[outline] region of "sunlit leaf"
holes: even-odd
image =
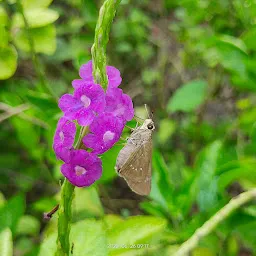
[[[55,52],[56,48],[56,30],[54,26],[55,25],[50,25],[42,27],[30,29],[31,36],[35,46],[35,51],[37,52],[44,53],[50,55],[51,55]],[[28,40],[27,33],[25,29],[20,29],[15,35],[14,39],[17,46],[18,47],[22,50],[28,52],[30,52],[30,44]]]
[[[13,256],[13,250],[12,233],[11,231],[8,227],[0,232],[0,255],[3,256]]]
[[[15,73],[17,66],[17,58],[18,58],[16,49],[12,46],[8,46],[10,47],[1,47],[0,50],[0,80],[8,79],[9,78]]]
[[[51,4],[53,0],[22,0],[21,2],[23,7],[25,10],[29,9],[42,8],[47,7]]]
[[[86,217],[91,217],[93,216],[98,217],[103,215],[103,207],[102,207],[98,193],[95,187],[93,185],[92,187],[84,188],[80,188],[75,190],[75,197],[73,201],[73,205],[74,219],[83,219]]]
[[[36,28],[43,27],[52,23],[57,20],[59,16],[57,12],[51,9],[43,8],[35,8],[31,9],[25,10],[24,14],[25,14],[28,24],[30,28]],[[22,16],[20,13],[16,13],[13,18],[12,23],[13,21],[12,26],[16,28],[16,27],[23,28],[24,26],[24,21]]]
[[[86,221],[82,221],[75,223],[77,224],[72,225],[71,229],[70,240],[72,244],[73,242],[73,255],[76,256],[86,255],[105,256],[107,255],[107,241],[106,234],[103,223],[101,221],[89,220],[84,220]]]
[[[201,80],[196,80],[198,81],[193,81],[186,84],[176,90],[174,94],[170,99],[167,106],[167,110],[170,112],[174,112],[179,111],[189,112],[194,110],[203,103],[204,99],[205,101],[207,84],[206,82]]]

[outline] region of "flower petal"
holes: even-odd
[[[91,82],[93,83],[94,81],[93,76],[92,61],[91,61],[87,62],[88,63],[82,65],[79,71],[79,75],[84,81]]]
[[[78,124],[82,126],[86,126],[90,125],[93,121],[95,116],[93,113],[93,112],[83,108],[83,109],[80,110],[76,115],[77,120]]]

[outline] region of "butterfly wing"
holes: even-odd
[[[129,155],[129,157],[122,167],[118,171],[119,175],[124,178],[131,189],[138,194],[143,195],[149,195],[151,188],[152,158],[152,141],[153,140],[149,139],[145,141],[140,145],[135,147],[134,151]],[[129,147],[129,145],[126,146]]]

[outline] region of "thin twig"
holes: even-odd
[[[0,110],[3,110],[8,113],[6,113],[7,118],[8,118],[14,115],[18,115],[21,118],[34,124],[46,129],[49,129],[49,125],[43,121],[33,116],[30,116],[24,113],[24,111],[28,109],[26,109],[23,111],[18,113],[14,113],[17,107],[13,107],[9,105],[2,102],[0,102]],[[24,105],[26,105],[25,103]],[[9,117],[8,115],[9,113]]]
[[[15,115],[19,114],[28,109],[29,109],[29,105],[27,104],[22,104],[20,105],[12,108],[11,111],[7,111],[7,112],[1,114],[0,117],[0,123],[9,118]]]
[[[187,241],[183,243],[176,253],[175,252],[174,256],[184,256],[188,255],[189,252],[197,246],[200,240],[208,235],[224,220],[233,212],[240,207],[246,203],[256,198],[256,188],[243,193],[242,193],[238,196],[230,200],[231,201],[227,204],[214,215],[199,228],[198,228],[192,236]]]

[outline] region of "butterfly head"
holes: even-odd
[[[145,129],[152,130],[152,132],[155,128],[154,123],[152,120],[153,119],[146,119],[140,128],[141,129]]]

